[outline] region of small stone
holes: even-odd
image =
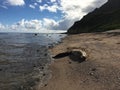
[[[91,71],[96,71],[96,68],[92,68]]]
[[[1,72],[3,70],[1,69],[0,69]]]
[[[30,87],[30,90],[34,90],[33,87]]]
[[[47,52],[46,54],[43,55],[46,56],[47,56]]]
[[[34,79],[38,82],[40,81],[40,78],[38,78]]]
[[[36,51],[39,52],[39,50]]]
[[[70,65],[72,62],[69,62]]]
[[[33,35],[37,36],[37,32],[36,34]]]
[[[47,86],[47,84],[43,85],[46,86]]]
[[[44,77],[46,74],[43,74]]]
[[[120,80],[120,77],[118,77],[118,80]]]
[[[44,67],[41,67],[41,69],[44,69]]]
[[[33,67],[36,67],[36,65],[33,65]]]
[[[95,74],[91,72],[91,73],[88,74],[92,76]]]
[[[20,86],[20,90],[21,90],[25,87],[22,86]]]

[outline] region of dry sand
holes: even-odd
[[[56,46],[52,49],[50,51],[52,55],[53,56],[68,51],[68,48],[72,48],[71,49],[75,48],[85,50],[85,51],[87,54],[87,60],[81,63],[71,60],[68,56],[66,57],[55,59],[53,63],[51,64],[50,68],[52,72],[52,77],[49,81],[49,82],[44,85],[42,86],[44,87],[37,89],[40,90],[120,90],[120,32],[114,31],[115,32],[96,33],[87,33],[74,35],[70,35],[65,38],[61,44]]]

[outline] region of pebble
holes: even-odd
[[[1,69],[0,69],[1,72],[3,70]]]
[[[91,76],[95,74],[92,72],[88,74],[91,75]]]
[[[96,68],[92,68],[91,71],[96,71]]]

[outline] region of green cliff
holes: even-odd
[[[68,29],[68,33],[71,34],[83,33],[92,32],[100,32],[109,30],[116,29],[120,28],[120,0],[108,0],[108,2],[104,4],[104,5],[99,8],[95,9],[94,11],[89,13],[85,16],[79,21],[75,22],[73,26]]]

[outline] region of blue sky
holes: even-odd
[[[39,8],[40,4],[41,6],[48,2],[45,1],[47,0],[43,0],[43,1],[42,3],[38,3],[34,0],[26,0],[25,3],[26,4],[21,6],[7,5],[5,3],[5,6],[8,8],[3,8],[1,6],[0,10],[0,22],[4,24],[12,24],[18,21],[19,21],[24,18],[28,20],[36,19],[49,18],[56,20],[58,20],[62,17],[60,17],[61,13],[60,11],[57,11],[57,13],[52,13],[46,10],[41,12]],[[2,1],[1,3],[0,1],[0,5],[2,6],[4,5]],[[33,5],[33,9],[32,7]]]
[[[99,7],[107,1],[108,0],[1,0],[0,3],[0,31],[16,31],[21,32],[19,31],[28,32],[32,31],[35,32],[46,32],[52,30],[67,30],[75,21],[79,20],[86,14],[94,9]]]

